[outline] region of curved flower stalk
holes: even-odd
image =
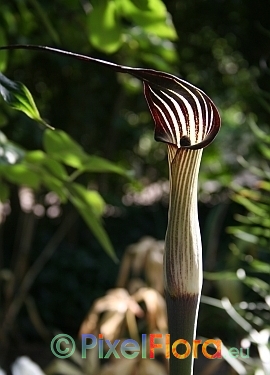
[[[164,271],[164,282],[165,296],[167,304],[168,318],[171,345],[180,338],[186,340],[192,348],[192,344],[196,334],[197,317],[202,284],[202,251],[200,231],[198,220],[197,207],[197,185],[199,168],[202,154],[202,149],[196,150],[185,149],[181,148],[176,151],[173,146],[168,146],[170,178],[170,199],[168,224],[165,242]],[[193,363],[193,359],[191,354],[185,359],[176,358],[171,352],[170,365],[170,375],[183,374],[192,374]],[[183,350],[177,349],[178,353],[183,353]]]
[[[160,134],[163,141],[167,136],[168,148],[168,157],[170,181],[170,197],[168,221],[165,243],[164,268],[164,287],[167,306],[170,337],[171,344],[180,339],[186,340],[192,349],[196,333],[197,318],[202,284],[202,251],[201,240],[197,209],[197,186],[199,170],[203,149],[214,139],[220,127],[220,117],[217,109],[211,100],[200,90],[191,85],[176,78],[170,78],[159,92],[155,92],[150,87],[149,91],[145,90],[147,101],[156,125],[156,133]],[[191,375],[193,371],[193,357],[192,352],[184,359],[171,353],[170,362],[170,375]]]
[[[167,232],[165,242],[164,271],[164,283],[167,306],[170,338],[171,344],[180,339],[186,340],[191,347],[196,334],[197,316],[202,284],[202,254],[200,230],[198,221],[197,206],[197,183],[200,164],[203,148],[210,144],[215,137],[220,127],[220,118],[217,108],[206,94],[194,86],[172,75],[150,69],[130,68],[90,57],[44,46],[15,45],[15,46],[0,47],[0,49],[28,49],[43,50],[66,55],[86,61],[104,65],[118,72],[131,74],[144,82],[144,93],[155,124],[155,139],[168,144],[168,155],[170,182],[170,200]],[[177,358],[177,353],[170,353],[170,375],[193,375],[193,358],[192,353],[184,359]],[[181,349],[176,347],[176,351],[181,355]]]

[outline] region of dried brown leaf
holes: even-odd
[[[95,301],[89,313],[83,322],[80,328],[79,335],[87,333],[97,334],[98,332],[104,334],[104,337],[110,340],[114,340],[120,333],[122,327],[125,322],[125,318],[128,311],[137,317],[142,317],[144,313],[140,306],[126,290],[122,288],[115,289],[109,290],[105,296]],[[101,313],[104,313],[101,319]]]
[[[167,331],[167,323],[166,306],[165,301],[161,294],[155,290],[151,288],[142,288],[136,292],[133,296],[135,300],[139,303],[144,302],[146,307],[146,316],[148,327],[149,332],[152,332],[157,329],[162,332]]]
[[[127,248],[122,261],[117,282],[118,287],[129,287],[128,279],[131,277],[136,278],[144,276],[149,285],[163,294],[163,277],[160,276],[163,274],[162,266],[163,262],[164,245],[164,241],[158,241],[151,237],[143,237],[139,242],[131,245]],[[132,291],[128,288],[130,292]]]

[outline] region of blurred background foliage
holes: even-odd
[[[168,204],[168,179],[166,146],[153,140],[153,123],[143,95],[141,83],[133,77],[118,75],[105,68],[48,53],[16,50],[11,52],[0,51],[0,71],[11,80],[23,82],[32,93],[42,118],[57,130],[53,132],[0,101],[1,247],[1,288],[2,360],[5,367],[19,354],[26,343],[48,340],[47,332],[62,331],[76,336],[82,321],[93,302],[116,284],[119,266],[104,250],[111,253],[112,246],[120,261],[126,247],[146,235],[162,240],[165,236]],[[269,46],[270,40],[269,19],[270,5],[269,1],[231,0],[185,2],[177,0],[74,0],[49,2],[40,0],[11,0],[0,5],[0,44],[35,44],[52,46],[131,66],[152,68],[176,74],[204,90],[219,107],[222,119],[222,128],[215,142],[205,150],[201,166],[199,190],[199,211],[203,242],[205,278],[203,290],[204,298],[200,309],[198,334],[205,337],[220,337],[227,346],[251,346],[251,354],[256,360],[246,368],[252,374],[261,370],[267,373],[258,344],[250,332],[250,326],[269,337],[270,227],[270,172],[269,135],[270,101]],[[227,298],[248,325],[240,324],[226,304]],[[66,152],[53,141],[58,137],[66,140]],[[88,210],[94,210],[95,223],[86,221]],[[91,169],[81,165],[91,159]],[[78,153],[78,163],[70,160]],[[33,184],[33,166],[36,178]],[[101,239],[107,237],[106,245]]]

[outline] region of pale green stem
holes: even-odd
[[[170,145],[168,146],[170,179],[170,199],[168,225],[165,242],[164,271],[164,281],[165,295],[167,304],[170,338],[171,346],[177,339],[184,339],[192,346],[196,333],[198,310],[202,284],[202,251],[200,231],[198,220],[197,201],[197,185],[200,163],[202,154],[202,150],[178,149]],[[193,374],[193,358],[192,353],[185,359],[176,358],[171,352],[170,359],[170,375],[189,375]],[[186,353],[186,347],[180,344],[176,349],[179,354]]]
[[[74,171],[69,177],[69,182],[72,182],[82,174],[86,171],[82,170],[77,169],[77,170]]]

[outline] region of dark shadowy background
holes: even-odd
[[[269,260],[270,202],[269,133],[270,91],[269,56],[270,34],[269,23],[270,1],[232,0],[164,1],[168,11],[167,25],[157,12],[145,20],[143,14],[151,9],[159,9],[161,1],[150,1],[148,10],[143,1],[136,1],[140,13],[138,18],[125,14],[124,0],[104,1],[67,1],[11,0],[0,6],[0,44],[30,44],[49,45],[130,66],[147,67],[176,74],[204,90],[218,106],[222,119],[222,127],[216,139],[204,152],[199,181],[199,216],[203,241],[205,278],[203,294],[218,300],[227,296],[237,311],[258,331],[269,328]],[[50,53],[27,51],[13,51],[0,54],[2,72],[12,80],[23,82],[30,90],[43,117],[56,128],[64,130],[90,154],[106,158],[133,172],[136,182],[131,182],[119,175],[106,173],[86,173],[78,177],[79,182],[98,191],[106,202],[103,223],[120,262],[126,247],[147,235],[159,240],[164,239],[167,221],[168,199],[168,177],[166,145],[154,142],[153,123],[144,98],[141,84],[133,78],[116,74],[108,69]],[[1,204],[1,322],[17,293],[20,282],[65,220],[72,220],[53,254],[34,280],[28,296],[28,303],[23,303],[4,338],[6,348],[2,352],[2,365],[6,368],[27,347],[49,347],[42,333],[42,327],[51,334],[60,331],[76,336],[83,319],[94,301],[115,285],[119,267],[108,255],[71,204],[62,204],[55,194],[42,187],[33,193],[34,204],[41,210],[23,209],[19,192],[22,187],[9,183],[9,198]],[[240,347],[248,333],[223,310],[207,303],[201,303],[197,335],[205,337],[220,337],[226,345]],[[26,150],[42,149],[43,128],[24,115],[13,110],[1,100],[0,105],[0,120],[1,130],[9,140]],[[20,273],[19,284],[13,289],[6,285],[16,272]],[[48,364],[40,352],[34,359],[42,365]],[[105,13],[113,19],[110,29],[106,29]],[[258,357],[257,347],[253,344],[251,351],[254,358]],[[109,3],[116,3],[116,8],[108,13]],[[18,259],[23,259],[23,269],[18,265]],[[93,10],[103,8],[93,16]],[[33,324],[33,316],[40,320]],[[30,309],[35,311],[31,318]]]

